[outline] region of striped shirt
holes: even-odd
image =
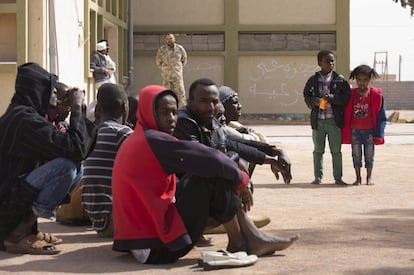
[[[98,231],[106,230],[112,211],[112,190],[111,186],[112,170],[116,154],[121,144],[133,131],[130,127],[120,124],[114,120],[108,120],[102,123],[98,131],[97,139],[95,147],[93,151],[84,162],[84,173],[81,180],[81,192],[82,204],[92,223],[93,228]]]

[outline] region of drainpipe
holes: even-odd
[[[50,66],[49,71],[54,74],[59,75],[58,66],[58,54],[57,45],[56,26],[55,5],[54,0],[49,0],[49,54],[50,58],[49,63]]]
[[[399,55],[398,68],[398,81],[401,81],[401,69],[402,57],[403,56]]]
[[[127,95],[131,95],[131,91],[133,86],[133,72],[134,70],[133,65],[134,59],[133,38],[133,0],[129,0],[128,3],[128,49],[128,80],[126,88]]]

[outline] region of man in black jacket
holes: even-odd
[[[55,254],[60,252],[54,245],[62,240],[48,234],[40,233],[37,229],[37,217],[53,218],[57,207],[74,188],[81,173],[80,162],[85,159],[94,141],[96,130],[94,124],[85,118],[81,112],[84,99],[84,92],[74,88],[68,90],[68,97],[71,109],[70,125],[67,131],[63,133],[45,118],[49,105],[56,105],[57,101],[55,84],[58,76],[49,73],[36,63],[27,63],[18,67],[15,85],[15,93],[7,110],[0,120],[0,249],[13,253],[30,254]]]
[[[207,146],[212,147],[224,152],[230,151],[238,153],[247,160],[251,161],[255,161],[262,164],[266,162],[266,154],[254,147],[232,139],[227,139],[224,132],[220,130],[221,125],[215,118],[215,110],[216,106],[219,102],[219,92],[215,83],[209,79],[198,79],[191,84],[187,105],[178,111],[178,120],[173,135],[182,140],[190,140],[201,143]],[[283,238],[276,236],[270,236],[258,230],[251,220],[246,216],[245,210],[249,210],[252,203],[252,195],[246,195],[244,191],[241,195],[241,199],[245,211],[239,211],[237,215],[230,221],[223,224],[228,235],[229,241],[227,249],[232,252],[246,250],[250,253],[261,256],[285,249],[292,245],[299,237],[299,235],[287,238]],[[188,188],[202,180],[192,175],[186,174],[180,178],[177,184],[177,197]],[[244,247],[249,245],[244,238],[236,238],[233,236],[244,236],[248,238],[255,235],[255,247]],[[282,161],[278,167],[282,169]]]
[[[209,79],[199,79],[191,83],[188,104],[183,108],[179,110],[177,126],[173,135],[180,139],[186,140],[190,140],[202,143],[207,146],[212,147],[226,153],[229,152],[235,152],[242,158],[249,162],[261,165],[266,164],[271,165],[277,177],[280,171],[286,184],[291,182],[290,160],[282,150],[268,144],[256,141],[246,140],[228,135],[224,130],[223,126],[215,117],[215,110],[220,101],[218,88],[214,82]]]

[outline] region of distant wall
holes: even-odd
[[[372,82],[372,86],[382,88],[384,97],[385,105],[387,110],[414,110],[414,81],[377,81],[373,83]]]
[[[0,82],[2,86],[1,98],[0,103],[0,116],[5,112],[7,108],[14,93],[14,89],[15,79],[16,73],[1,73],[0,71]]]

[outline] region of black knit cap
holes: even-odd
[[[219,94],[220,100],[222,103],[223,104],[231,97],[237,93],[231,88],[227,86],[221,86],[217,89],[219,90]]]

